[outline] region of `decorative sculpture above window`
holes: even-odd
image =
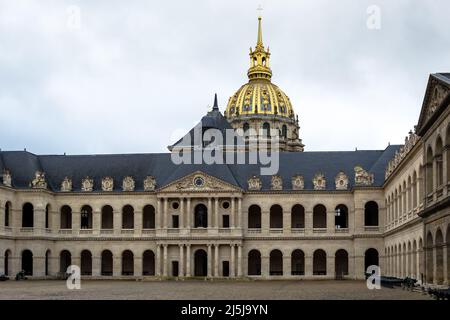
[[[349,183],[347,175],[343,172],[341,170],[335,178],[335,179],[336,190],[347,190],[348,188],[348,183]]]
[[[292,189],[295,190],[303,190],[304,188],[304,180],[303,176],[299,175],[297,175],[292,177]]]
[[[122,186],[122,190],[130,192],[130,191],[134,191],[135,187],[135,183],[133,177],[129,176],[127,176],[123,179]]]
[[[147,191],[154,191],[156,187],[156,179],[152,176],[147,176],[144,181],[144,190]]]
[[[256,191],[261,190],[262,186],[262,185],[261,181],[259,177],[255,175],[254,175],[249,179],[248,180],[248,189],[254,191]]]
[[[12,178],[11,174],[9,170],[4,170],[3,173],[3,185],[10,187],[12,186]]]
[[[82,183],[81,187],[82,191],[87,192],[91,192],[93,189],[93,179],[87,177],[82,180]]]
[[[64,192],[68,192],[72,191],[72,179],[66,176],[62,182],[61,183],[61,191]]]
[[[31,181],[30,185],[32,188],[41,189],[45,189],[47,188],[47,184],[45,178],[45,174],[44,172],[36,171],[35,174],[35,178]]]
[[[275,176],[272,176],[271,185],[271,189],[274,190],[282,190],[283,188],[283,184],[281,176],[277,175],[273,175]]]
[[[374,175],[365,171],[361,166],[357,166],[354,168],[355,174],[355,184],[359,186],[369,186],[373,184],[374,180]]]
[[[326,180],[324,174],[320,173],[316,173],[316,174],[313,179],[314,190],[325,190],[326,186]]]
[[[102,180],[102,191],[113,191],[114,181],[113,183],[113,178],[109,177],[104,177]]]

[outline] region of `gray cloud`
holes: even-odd
[[[95,1],[16,1],[0,0],[0,109],[3,115],[0,130],[0,147],[9,150],[26,148],[35,153],[72,153],[165,152],[171,137],[178,138],[204,115],[217,91],[222,111],[229,97],[247,80],[248,50],[256,41],[256,9],[261,1]],[[271,47],[273,81],[289,95],[300,120],[301,134],[307,150],[383,149],[389,142],[398,144],[417,121],[429,73],[450,71],[450,35],[447,24],[450,3],[446,0],[349,1],[267,1],[263,1],[263,42]],[[377,31],[366,29],[367,7],[373,3],[381,8],[381,29]],[[68,8],[74,5],[81,9],[81,27],[78,31],[68,28]]]

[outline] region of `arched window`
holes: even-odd
[[[283,138],[287,138],[287,126],[285,125],[282,126],[281,134]]]
[[[134,257],[133,253],[129,250],[125,250],[122,254],[122,275],[134,275]]]
[[[297,249],[292,252],[291,257],[291,274],[294,275],[304,275],[305,273],[305,256],[303,251],[299,249]]]
[[[417,206],[417,175],[416,171],[413,172],[412,185],[412,209],[415,209]]]
[[[122,210],[122,229],[133,229],[134,227],[134,208],[130,205],[125,205]]]
[[[65,206],[61,207],[60,214],[60,228],[63,229],[72,229],[72,209],[67,205],[63,205]]]
[[[433,154],[431,146],[429,146],[427,150],[427,155],[426,160],[427,158],[426,167],[426,191],[427,195],[431,194],[433,191]]]
[[[250,127],[248,123],[244,123],[243,128],[244,135],[247,135],[250,128]]]
[[[47,250],[45,254],[45,276],[49,276],[50,272],[50,263],[51,251],[49,250]]]
[[[269,274],[272,275],[283,275],[283,255],[281,251],[277,249],[276,250],[272,250],[270,253],[270,259]]]
[[[113,274],[113,256],[110,250],[104,250],[101,255],[101,275],[104,276],[112,276]]]
[[[45,228],[48,229],[50,228],[50,224],[52,224],[50,222],[51,216],[50,212],[51,208],[49,204],[46,206],[45,213]]]
[[[270,124],[266,122],[263,125],[263,136],[268,137],[266,138],[270,138],[271,134],[270,133]]]
[[[438,136],[436,143],[435,151],[436,171],[437,186],[440,187],[442,186],[444,182],[443,167],[443,146],[442,139]]]
[[[92,229],[92,209],[90,206],[86,205],[82,207],[80,214],[80,225],[81,229]]]
[[[208,226],[208,222],[207,220],[208,216],[207,207],[203,204],[199,204],[195,206],[194,213],[194,227],[197,228],[207,228]]]
[[[326,269],[327,260],[325,251],[321,249],[319,249],[314,252],[313,257],[313,275],[326,275],[327,273],[327,267]]]
[[[11,208],[11,204],[10,202],[6,202],[5,207],[5,218],[4,225],[5,227],[9,227],[10,226],[11,216],[10,218]]]
[[[261,208],[257,205],[251,205],[248,210],[248,228],[253,229],[261,229]]]
[[[33,253],[29,250],[25,250],[22,252],[21,271],[22,269],[25,273],[25,275],[32,276],[33,274]]]
[[[155,208],[151,205],[146,205],[143,210],[143,229],[154,229],[155,227]]]
[[[335,208],[335,228],[338,229],[348,228],[348,209],[345,205],[341,204]]]
[[[30,203],[26,203],[23,205],[22,212],[22,227],[25,228],[33,228],[34,224],[34,208],[32,204]]]
[[[83,250],[81,253],[81,275],[89,276],[92,275],[92,255],[90,251],[88,250]]]
[[[378,226],[379,224],[379,213],[378,204],[374,201],[370,201],[365,204],[365,217],[364,215],[365,226]]]
[[[433,283],[433,278],[434,280],[433,274],[434,270],[433,251],[434,244],[433,237],[430,231],[429,231],[427,235],[426,242],[426,279],[428,283]]]
[[[5,251],[4,256],[4,274],[7,276],[11,275],[10,274],[11,252],[9,249]]]
[[[368,267],[373,265],[378,266],[379,266],[379,255],[377,250],[372,248],[371,248],[365,251],[365,272],[367,271]]]
[[[342,249],[341,249],[337,251],[336,250],[335,259],[335,266],[336,278],[339,279],[346,275],[348,275],[348,254],[346,250]]]
[[[248,257],[248,275],[261,275],[261,255],[259,251],[254,249],[249,252]]]
[[[443,284],[444,278],[444,260],[443,235],[440,229],[437,229],[435,239],[436,261],[436,283],[440,285]],[[447,252],[444,253],[447,254]]]
[[[152,276],[156,275],[155,274],[155,256],[152,250],[146,250],[143,254],[143,275]]]
[[[113,214],[113,209],[110,205],[106,205],[102,207],[101,220],[101,229],[113,229],[113,219],[114,221]]]
[[[281,206],[279,205],[272,205],[270,209],[270,228],[283,228],[283,210]]]
[[[305,227],[305,211],[303,206],[298,204],[297,204],[292,207],[291,214],[291,228],[298,229],[306,228]]]
[[[326,208],[324,205],[318,204],[320,205],[316,205],[313,210],[313,228],[326,228],[327,226]]]
[[[60,271],[61,273],[65,273],[67,272],[67,268],[72,264],[72,258],[71,254],[68,250],[64,250],[60,252]]]

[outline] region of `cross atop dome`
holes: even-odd
[[[262,38],[262,18],[259,14],[258,19],[258,30],[257,41],[255,49],[250,48],[250,67],[247,74],[250,80],[263,79],[270,81],[272,74],[269,64],[270,57],[269,48],[265,49]]]

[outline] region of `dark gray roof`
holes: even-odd
[[[82,178],[88,176],[94,179],[94,190],[101,190],[101,178],[109,176],[114,179],[115,190],[119,191],[124,177],[131,176],[135,179],[136,191],[143,190],[143,181],[146,176],[155,176],[158,188],[164,186],[181,178],[197,171],[201,171],[245,190],[247,189],[247,180],[253,175],[260,176],[263,184],[263,190],[270,190],[271,176],[261,176],[259,164],[216,164],[212,165],[200,164],[185,164],[177,165],[171,162],[171,153],[140,154],[82,155],[37,155],[24,151],[0,151],[0,163],[1,169],[9,169],[13,177],[12,183],[14,188],[29,188],[29,184],[33,179],[36,171],[44,171],[49,188],[54,191],[59,191],[62,180],[67,176],[73,179],[73,191],[80,191]],[[374,186],[381,186],[384,182],[385,167],[396,151],[401,146],[393,145],[383,150],[336,152],[286,152],[280,153],[280,164],[279,173],[283,179],[283,190],[291,190],[291,177],[298,174],[303,175],[305,180],[305,189],[313,189],[312,179],[316,173],[320,172],[324,174],[327,181],[327,190],[335,190],[334,179],[341,170],[349,177],[351,189],[354,181],[354,167],[359,165],[369,172],[374,174]]]

